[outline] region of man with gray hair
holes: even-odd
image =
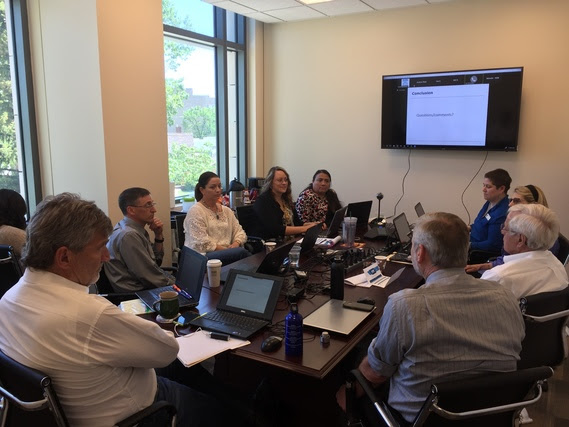
[[[429,393],[432,383],[463,378],[469,375],[489,372],[515,371],[524,335],[524,324],[517,302],[511,292],[492,282],[476,279],[465,273],[469,243],[469,234],[466,224],[455,215],[447,213],[424,214],[417,222],[413,235],[411,253],[414,268],[427,282],[419,288],[403,290],[390,296],[380,320],[379,333],[370,344],[367,355],[359,365],[359,369],[370,382],[377,385],[389,381],[388,404],[408,422],[412,422]],[[344,408],[344,392],[341,388],[337,395],[338,404]]]
[[[548,249],[554,244],[559,234],[559,221],[556,214],[548,208],[539,204],[519,204],[511,207],[502,229],[504,249],[509,255],[504,255],[504,263],[484,272],[481,278],[496,281],[509,290],[518,298],[544,292],[558,291],[565,288],[569,282],[568,276],[564,266]]]
[[[40,370],[52,377],[56,391],[71,425],[92,426],[109,426],[152,404],[156,400],[167,400],[177,407],[179,425],[207,425],[217,413],[217,403],[211,398],[185,386],[157,375],[154,369],[165,367],[175,360],[179,349],[176,339],[153,322],[122,311],[101,296],[88,294],[88,286],[97,281],[102,264],[110,259],[106,244],[112,229],[110,220],[93,202],[85,201],[75,194],[65,193],[46,199],[40,203],[27,228],[27,240],[21,260],[27,268],[22,278],[0,299],[0,350],[23,365]]]

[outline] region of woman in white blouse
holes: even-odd
[[[248,238],[231,209],[222,205],[219,201],[222,192],[220,179],[214,172],[205,172],[200,175],[199,180],[195,188],[195,197],[198,202],[190,208],[184,221],[185,245],[201,253],[205,253],[208,259],[219,259],[225,265],[251,255],[251,253],[242,247]]]

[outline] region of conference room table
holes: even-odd
[[[331,408],[335,406],[335,392],[345,379],[345,374],[364,355],[369,341],[375,333],[389,295],[406,288],[419,287],[423,280],[413,271],[412,266],[388,262],[384,271],[389,276],[399,269],[404,268],[399,278],[385,288],[374,286],[368,288],[344,285],[344,300],[355,301],[363,296],[375,300],[375,309],[347,336],[330,332],[330,344],[324,345],[320,342],[321,330],[305,326],[303,332],[303,355],[298,357],[286,356],[284,343],[276,352],[265,353],[261,349],[262,341],[270,335],[284,336],[284,320],[290,309],[290,304],[284,294],[279,298],[271,326],[251,337],[249,345],[217,355],[215,361],[215,376],[241,393],[251,395],[263,379],[268,379],[280,405],[287,408],[288,421],[296,425],[334,425],[337,421],[337,407],[326,415],[315,413],[310,409],[316,406],[324,406]],[[331,297],[324,293],[310,293],[311,282],[316,282],[316,288],[329,284],[330,266],[315,264],[309,258],[314,254],[302,255],[300,270],[304,265],[312,264],[308,279],[307,292],[297,301],[299,313],[305,317],[328,301]],[[224,286],[210,287],[206,276],[198,307],[192,310],[201,313],[214,311]],[[223,267],[223,269],[249,269],[260,264],[265,253],[258,253],[245,259]],[[368,247],[380,248],[384,242],[359,240]],[[348,276],[362,273],[362,268],[351,272]],[[287,287],[292,285],[293,275],[289,275]]]

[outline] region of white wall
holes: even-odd
[[[382,212],[392,216],[396,202],[402,194],[401,183],[408,166],[408,151],[380,150],[381,76],[387,74],[516,66],[524,66],[524,73],[519,148],[517,153],[490,152],[487,161],[464,196],[472,220],[482,205],[481,184],[484,171],[502,167],[509,171],[514,180],[512,186],[534,184],[544,189],[552,208],[559,213],[564,233],[569,235],[569,205],[565,186],[569,177],[567,162],[569,155],[569,107],[566,75],[569,68],[569,57],[567,53],[569,2],[558,0],[458,0],[449,3],[311,21],[265,25],[264,36],[265,145],[264,158],[265,170],[275,163],[285,167],[292,176],[294,193],[298,194],[309,181],[315,169],[326,168],[332,173],[333,183],[343,202],[374,199],[373,216],[377,209],[376,192],[383,191]],[[411,170],[406,180],[405,195],[396,212],[406,211],[409,221],[415,220],[414,204],[421,200],[426,210],[442,210],[456,213],[467,221],[468,215],[461,203],[461,194],[482,164],[486,153],[413,151],[410,156]]]
[[[29,0],[30,35],[37,115],[43,195],[52,195],[66,191],[80,193],[84,198],[96,201],[99,207],[107,211],[106,173],[97,31],[96,0],[77,1],[61,0]]]
[[[137,186],[148,188],[158,204],[158,215],[165,225],[165,247],[169,247],[170,239],[168,166],[161,2],[132,0],[30,0],[30,34],[37,109],[42,183],[45,195],[56,194],[66,191],[80,193],[84,198],[95,201],[100,208],[107,212],[114,224],[122,217],[117,200],[121,191],[128,187]],[[165,250],[165,263],[170,262],[170,252]]]

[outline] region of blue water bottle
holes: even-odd
[[[298,311],[297,304],[293,303],[291,306],[291,310],[285,319],[285,354],[288,356],[301,356],[303,351],[303,317]]]

